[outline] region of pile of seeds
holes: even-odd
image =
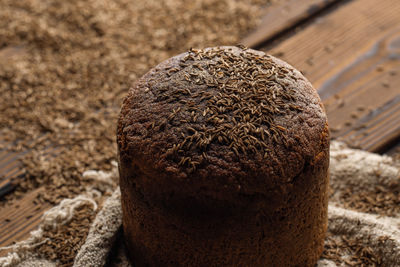
[[[382,186],[376,186],[372,188],[369,192],[358,192],[352,188],[348,188],[346,192],[345,192],[340,196],[341,202],[345,208],[347,208],[363,212],[376,214],[388,216],[397,216],[400,212],[400,177],[398,182],[391,185],[389,189]]]
[[[216,48],[204,50],[190,50],[186,56],[179,62],[179,66],[168,69],[167,79],[182,84],[182,88],[170,88],[167,81],[163,87],[157,84],[156,88],[149,88],[155,96],[157,102],[167,103],[174,107],[168,117],[168,124],[180,128],[181,142],[171,145],[167,152],[168,155],[180,155],[173,158],[178,160],[178,164],[188,166],[192,171],[207,158],[207,152],[211,144],[217,144],[228,147],[238,158],[240,154],[252,154],[261,153],[265,159],[270,152],[271,142],[288,145],[285,136],[286,129],[274,121],[274,116],[286,114],[289,110],[300,111],[300,107],[295,105],[294,89],[289,88],[284,79],[290,78],[296,80],[293,71],[274,63],[269,55],[261,56],[244,47],[239,47],[237,51],[230,48]],[[157,132],[161,126],[156,122],[152,125]],[[160,123],[165,124],[166,120]]]
[[[205,47],[226,44],[236,44],[248,32],[255,27],[261,16],[263,7],[269,4],[270,0],[171,0],[167,1],[147,0],[108,0],[104,1],[92,0],[49,1],[35,0],[2,0],[0,12],[0,148],[21,152],[24,176],[16,181],[16,190],[0,201],[0,206],[7,208],[13,201],[38,187],[46,187],[40,194],[36,202],[58,203],[64,198],[71,198],[86,190],[94,181],[82,180],[82,173],[87,169],[110,170],[112,161],[116,160],[115,132],[121,101],[134,81],[159,62],[193,47]],[[83,238],[88,230],[85,216],[80,216],[73,225],[68,225],[60,232],[49,234],[50,240],[39,249],[46,255],[52,255],[69,265],[81,243],[73,239],[66,242],[67,233],[81,232]],[[91,216],[89,212],[86,217],[91,221]],[[52,238],[60,233],[60,238]]]
[[[376,253],[374,253],[373,249],[365,246],[361,240],[354,239],[350,239],[345,236],[338,236],[328,232],[328,235],[326,239],[323,253],[320,259],[326,259],[330,260],[334,262],[339,266],[343,266],[344,263],[346,267],[347,266],[382,266],[382,261]]]
[[[88,229],[95,216],[95,212],[91,205],[85,205],[78,208],[75,212],[73,219],[61,227],[54,229],[45,230],[43,238],[47,239],[43,244],[35,248],[35,251],[42,257],[46,259],[58,262],[57,266],[71,266],[71,264],[74,260],[76,254],[81,246],[85,242],[88,231],[82,231],[82,229]]]
[[[262,11],[261,7],[268,4],[269,0],[171,0],[167,1],[145,0],[120,0],[108,1],[89,0],[49,1],[35,0],[2,0],[0,11],[0,146],[28,153],[23,155],[24,178],[17,181],[17,190],[5,198],[0,205],[7,207],[13,199],[38,187],[46,187],[39,200],[57,204],[63,197],[72,197],[82,192],[90,182],[82,180],[81,173],[88,169],[109,170],[116,157],[115,136],[115,127],[121,101],[131,84],[149,69],[167,58],[193,47],[207,47],[224,44],[235,44],[251,29],[255,27]],[[62,229],[47,234],[50,240],[39,248],[43,256],[58,259],[67,266],[71,266],[74,255],[88,231],[88,224],[93,218],[91,208],[83,209]],[[342,246],[331,246],[338,260],[346,248]],[[69,239],[65,237],[79,235],[80,239]],[[214,141],[228,142],[222,138],[218,141],[218,135]],[[185,137],[193,134],[187,130]],[[217,111],[218,119],[223,118]]]
[[[20,1],[4,0],[0,12],[0,48],[7,56],[7,60],[1,60],[0,67],[0,126],[0,134],[10,150],[29,151],[22,159],[26,176],[24,180],[18,181],[16,192],[24,193],[40,186],[46,186],[45,194],[41,194],[40,200],[55,203],[60,202],[59,191],[69,192],[65,197],[73,197],[87,186],[81,179],[81,173],[87,169],[110,170],[110,162],[116,159],[115,133],[116,121],[122,99],[135,79],[160,62],[191,47],[201,47],[237,43],[250,29],[254,28],[261,15],[261,7],[267,5],[269,0],[222,0],[194,1],[190,0],[154,1],[141,0],[133,2],[128,0],[106,1],[58,1],[24,0]],[[7,196],[6,201],[14,198],[18,193]]]

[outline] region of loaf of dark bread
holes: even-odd
[[[133,85],[123,103],[118,123],[117,136],[121,193],[122,199],[124,237],[131,260],[138,266],[314,266],[322,251],[327,224],[327,201],[329,150],[329,134],[326,115],[316,91],[301,73],[283,61],[260,52],[242,47],[216,47],[202,50],[192,50],[167,60],[152,69]]]

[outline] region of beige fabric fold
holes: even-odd
[[[382,261],[382,266],[400,266],[400,213],[390,217],[346,209],[344,203],[341,203],[341,195],[350,187],[359,192],[366,192],[375,186],[390,187],[399,182],[400,176],[400,167],[389,157],[349,148],[338,142],[332,142],[331,149],[331,165],[330,169],[332,194],[329,206],[329,231],[333,238],[342,238],[357,239],[361,246],[369,247]],[[99,266],[104,266],[127,267],[131,265],[127,259],[121,234],[122,213],[120,203],[120,192],[118,187],[104,203],[91,226],[85,242],[80,249],[74,261],[74,267]],[[28,256],[20,255],[25,252],[18,246],[6,257],[0,258],[0,266],[54,266],[55,263],[36,258],[34,253]],[[331,267],[346,266],[346,258],[351,255],[344,254],[340,260],[340,263],[325,259],[321,259],[318,263],[318,267]],[[91,176],[96,176],[97,172],[92,172]],[[109,177],[117,174],[116,170]],[[69,201],[76,205],[76,201]],[[46,224],[50,223],[47,218]]]

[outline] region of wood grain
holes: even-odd
[[[255,48],[264,43],[272,39],[277,35],[291,28],[292,28],[300,22],[313,15],[335,2],[340,2],[337,0],[289,0],[285,1],[280,1],[267,8],[266,13],[257,29],[241,41],[245,46]]]
[[[303,70],[307,76],[319,90],[326,106],[331,126],[333,137],[345,140],[370,151],[376,151],[387,145],[400,135],[399,123],[400,113],[400,84],[399,47],[400,1],[394,0],[383,0],[378,2],[374,0],[355,0],[342,6],[333,12],[323,17],[288,39],[273,48],[270,53],[278,55],[299,69]],[[6,246],[28,237],[30,231],[36,228],[44,211],[50,208],[49,204],[42,205],[36,205],[33,201],[38,193],[44,189],[40,188],[25,195],[10,208],[0,208],[0,246]],[[276,15],[275,18],[283,19],[287,16],[288,21],[273,21],[271,16],[267,36],[272,36],[296,23],[296,12],[309,15],[304,7],[312,2],[321,3],[327,1],[289,1],[295,6],[304,5],[302,9],[291,8],[292,15]],[[21,174],[21,170],[15,163],[4,158],[0,161],[0,165],[5,166],[0,175],[0,183]],[[19,50],[17,48],[6,51],[0,51],[0,57],[9,59]],[[14,157],[6,153],[5,157]],[[0,252],[1,257],[6,252]],[[297,20],[302,19],[298,14]]]
[[[49,203],[41,204],[37,204],[35,200],[38,194],[44,190],[44,186],[22,195],[21,199],[13,201],[13,206],[8,206],[0,207],[0,247],[10,246],[15,242],[23,240],[29,237],[29,233],[33,230],[36,229],[44,212],[52,207]],[[13,190],[19,179],[23,179],[23,170],[19,159],[25,154],[29,151],[15,152],[9,151],[10,144],[6,145],[4,150],[0,151],[0,196]],[[50,156],[57,152],[57,148],[53,146],[49,146],[45,148],[45,154]],[[0,251],[0,257],[6,255],[8,251]]]
[[[400,1],[394,0],[383,0],[378,3],[373,0],[357,0],[344,5],[332,13],[327,15],[294,36],[275,47],[269,52],[278,55],[303,72],[318,90],[325,104],[332,133],[332,137],[345,141],[351,145],[370,151],[381,151],[399,138],[398,107],[398,101],[391,102],[400,95]]]
[[[23,171],[21,162],[19,161],[23,156],[29,152],[30,143],[25,151],[15,152],[10,149],[13,144],[4,144],[1,146],[5,148],[0,151],[0,199],[8,192],[9,192],[15,187],[15,183],[18,183],[18,179],[23,175]],[[57,146],[47,145],[43,150],[43,156],[47,156],[49,159],[56,156],[60,150]],[[2,144],[1,141],[0,139],[0,144]]]
[[[14,189],[13,180],[19,176],[22,172],[21,168],[21,164],[18,159],[25,153],[20,153],[12,152],[6,149],[0,151],[0,198]]]
[[[11,152],[9,149],[13,144],[6,141],[0,138],[0,142],[2,149],[0,152],[0,199],[5,195],[10,192],[14,189],[13,180],[23,174],[22,173],[20,162],[17,160],[25,153],[21,153]],[[13,46],[8,46],[0,49],[0,66],[8,64],[9,61],[14,59],[18,57],[24,57],[27,53],[26,48],[22,45],[17,45]]]
[[[39,188],[24,195],[22,199],[15,201],[11,207],[8,206],[0,208],[0,227],[1,231],[0,240],[0,247],[10,246],[16,241],[23,240],[29,237],[30,232],[36,229],[44,211],[48,210],[51,206],[48,204],[35,204],[34,200],[38,194],[44,188]],[[0,257],[6,255],[8,251],[0,251]]]

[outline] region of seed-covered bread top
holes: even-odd
[[[308,165],[312,163],[319,153],[328,151],[328,133],[326,116],[320,100],[315,90],[302,74],[286,63],[265,53],[242,47],[229,47],[225,46],[198,50],[193,49],[163,62],[151,70],[133,85],[123,103],[118,124],[117,137],[120,160],[139,167],[141,172],[148,172],[148,177],[161,185],[183,181],[218,187],[246,192],[263,192],[271,188],[289,183]]]

